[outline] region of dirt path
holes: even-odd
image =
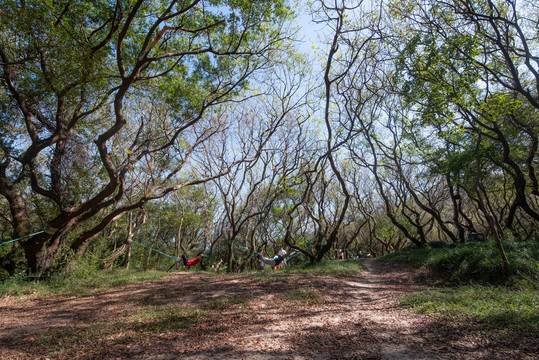
[[[366,271],[359,275],[342,277],[325,275],[306,275],[277,272],[268,275],[177,273],[169,278],[120,288],[81,298],[52,297],[20,301],[7,298],[0,299],[0,359],[293,359],[533,359],[535,354],[531,348],[519,348],[518,344],[495,343],[471,332],[463,332],[449,323],[410,313],[395,304],[396,296],[417,290],[418,277],[424,275],[402,266],[385,264],[373,259],[364,259]]]
[[[261,336],[260,330],[246,336],[247,344],[255,344],[265,351],[252,358],[265,358],[265,353],[272,352],[276,358],[291,359],[319,359],[335,358],[380,359],[433,358],[430,354],[413,351],[406,344],[422,341],[410,331],[416,323],[421,323],[422,319],[399,309],[394,304],[395,296],[412,290],[413,284],[408,273],[391,270],[378,262],[369,259],[364,261],[367,270],[361,276],[340,278],[322,276],[300,285],[302,289],[312,289],[323,288],[323,301],[315,302],[306,308],[297,305],[291,308],[281,307],[272,311],[271,301],[258,303],[257,318],[272,324],[264,329]]]

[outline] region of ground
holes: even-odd
[[[0,298],[0,359],[268,359],[536,359],[537,342],[528,338],[520,344],[518,339],[505,340],[493,339],[472,327],[465,330],[449,321],[412,313],[397,305],[396,297],[419,289],[426,273],[401,265],[389,264],[373,259],[364,259],[365,272],[349,276],[290,274],[278,271],[268,274],[222,274],[178,272],[167,278],[100,292],[86,297],[55,297],[23,299]]]

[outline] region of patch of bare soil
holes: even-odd
[[[449,322],[411,313],[396,305],[396,297],[417,290],[419,278],[426,275],[403,266],[385,263],[372,259],[363,259],[366,271],[354,276],[307,275],[276,272],[269,277],[249,274],[207,274],[180,272],[169,278],[120,288],[81,298],[54,297],[25,300],[0,298],[0,359],[263,359],[536,359],[537,342],[500,342],[481,335],[481,331],[463,330]]]

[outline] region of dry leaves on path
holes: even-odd
[[[468,331],[462,331],[450,323],[411,313],[395,305],[396,296],[417,290],[418,271],[403,266],[384,263],[373,259],[363,259],[366,271],[354,276],[311,275],[276,272],[259,274],[217,274],[180,272],[169,278],[124,287],[81,298],[52,297],[28,300],[0,299],[0,359],[301,359],[534,359],[533,344],[497,343]]]

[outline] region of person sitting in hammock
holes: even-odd
[[[284,257],[277,255],[272,258],[270,258],[264,257],[260,252],[257,256],[259,260],[260,260],[266,264],[271,265],[269,266],[275,267],[279,265],[284,259]]]
[[[197,264],[201,261],[204,256],[204,254],[203,253],[199,253],[196,258],[188,259],[187,257],[184,253],[182,256],[182,260],[183,264],[187,269],[188,270],[193,266]]]

